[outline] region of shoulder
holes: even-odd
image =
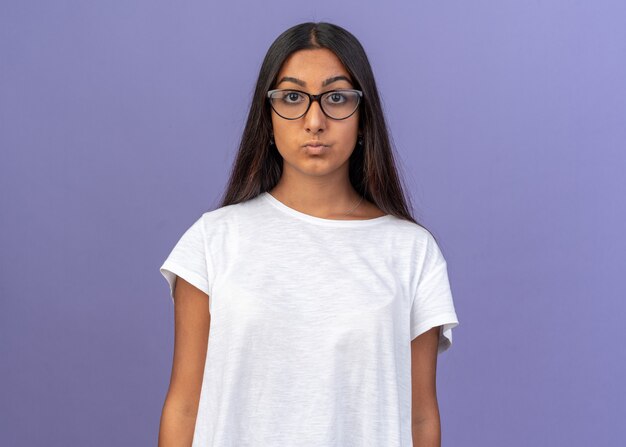
[[[251,199],[238,203],[226,205],[204,212],[198,220],[198,224],[202,227],[204,233],[207,238],[218,235],[232,235],[236,233],[241,225],[255,219],[256,214],[259,201],[258,196]]]
[[[393,242],[394,250],[400,253],[412,262],[421,265],[432,259],[435,260],[442,257],[438,242],[433,233],[425,227],[417,223],[395,216],[386,223],[391,229],[389,234],[390,238]]]
[[[419,245],[430,243],[435,240],[433,234],[425,227],[417,223],[392,215],[387,224],[393,228],[395,234],[397,234],[399,238],[403,239],[406,243],[413,244],[415,243]]]
[[[234,222],[239,219],[242,214],[246,212],[252,199],[244,202],[222,206],[208,211],[206,211],[202,214],[200,219],[204,225],[208,225],[212,226],[217,225],[226,225]]]

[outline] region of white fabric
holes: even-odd
[[[250,200],[204,213],[182,236],[159,270],[169,282],[171,300],[177,275],[208,294],[211,317],[207,356],[192,447],[342,446],[411,447],[411,362],[410,341],[434,326],[441,326],[438,353],[450,348],[453,328],[459,324],[453,303],[445,259],[430,232],[418,225],[389,215],[367,220],[335,220],[320,218],[294,210],[266,192]]]

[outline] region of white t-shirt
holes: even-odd
[[[411,418],[411,339],[441,324],[439,354],[452,344],[452,329],[458,325],[444,257],[431,234],[421,226],[390,215],[364,220],[335,220],[316,217],[294,210],[266,192],[250,200],[206,212],[184,233],[160,269],[170,286],[171,300],[177,274],[209,295],[211,319],[206,362],[192,446],[197,447],[260,447],[333,446],[412,447]]]

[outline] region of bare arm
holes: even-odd
[[[412,429],[413,447],[440,447],[441,439],[440,418],[436,390],[436,377],[437,355],[440,325],[431,329],[412,340],[411,345],[412,398]]]
[[[158,447],[190,447],[192,443],[206,358],[210,325],[209,300],[208,295],[178,276],[174,291],[175,315],[175,337],[172,372],[168,391],[162,411],[158,442]]]

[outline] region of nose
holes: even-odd
[[[326,121],[326,117],[321,109],[321,107],[318,101],[312,101],[308,111],[307,112],[304,117],[304,121],[305,129],[310,132],[315,134],[321,130],[325,129]]]

